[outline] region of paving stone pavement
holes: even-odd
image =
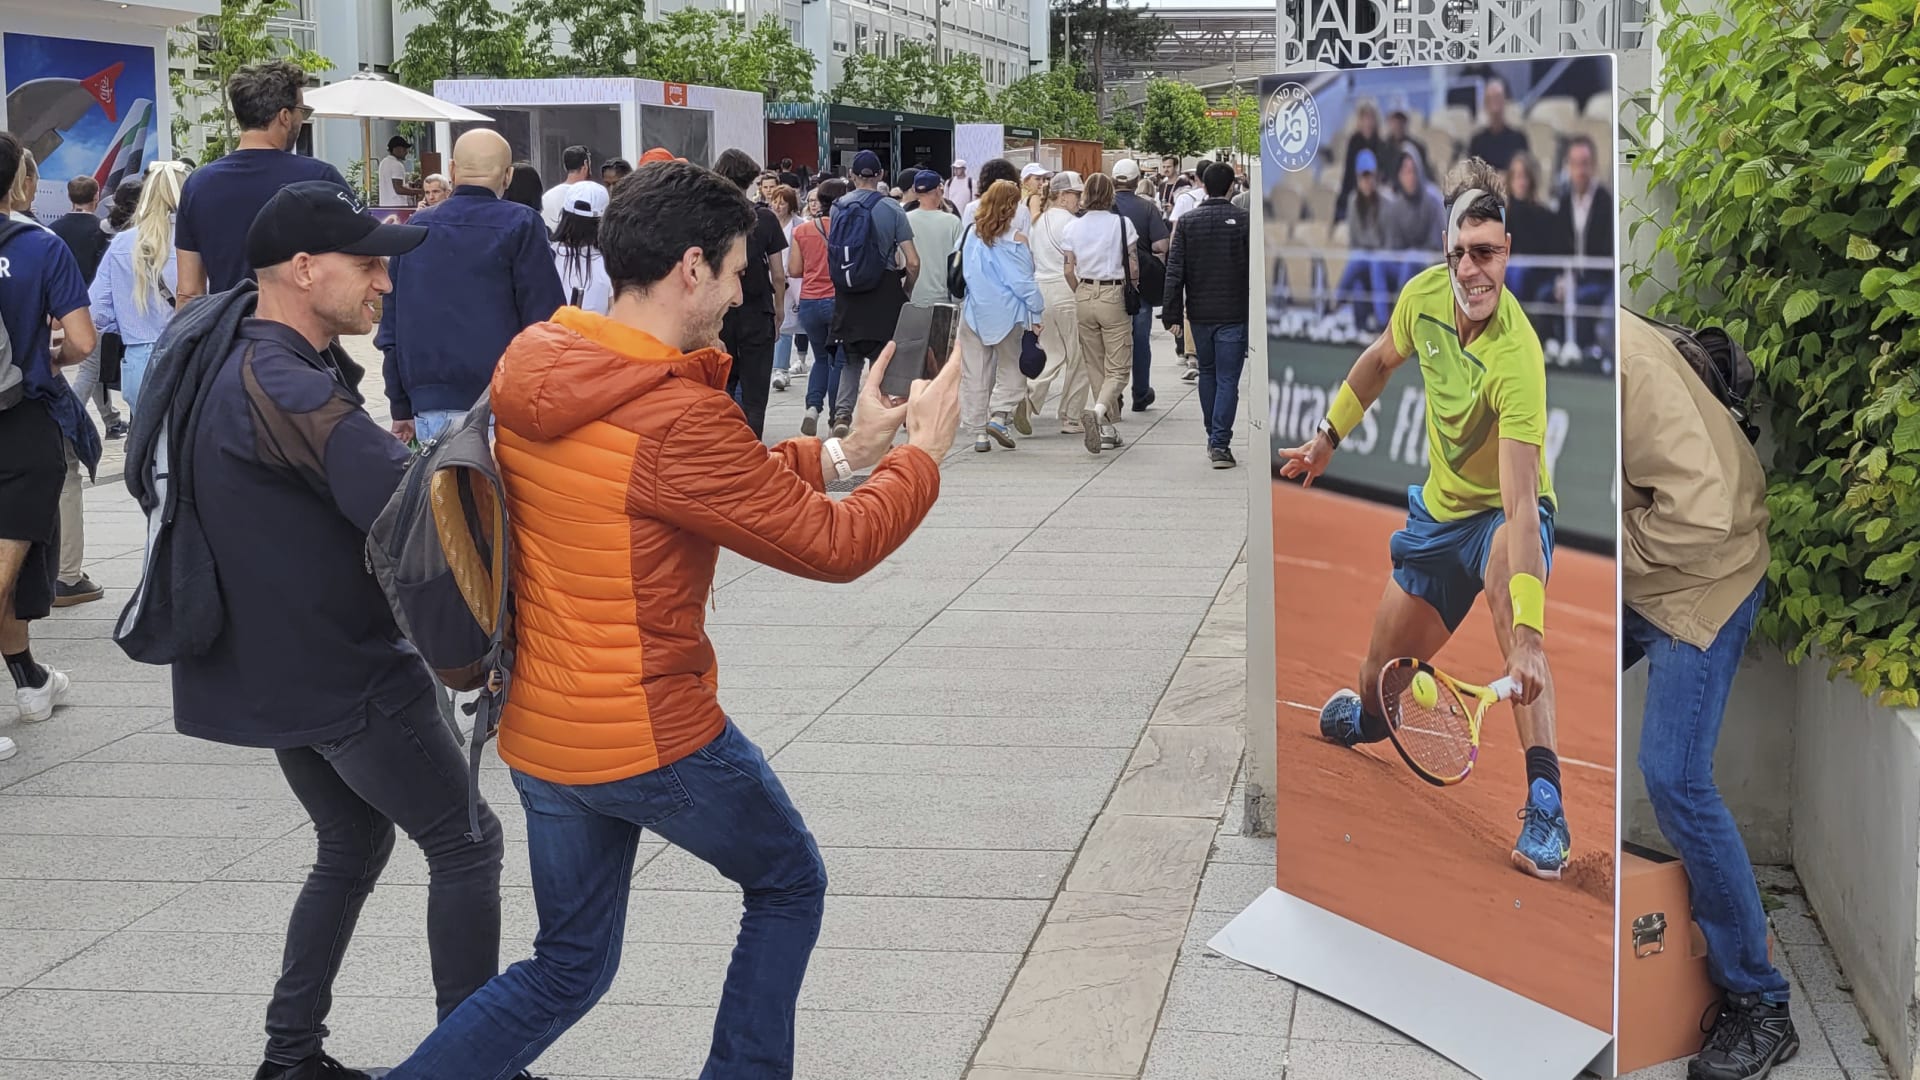
[[[1237,790],[1245,653],[1245,473],[1207,468],[1196,402],[1156,333],[1156,409],[1124,418],[1125,451],[1096,459],[1045,423],[1015,451],[973,454],[963,439],[944,470],[941,502],[918,534],[880,569],[848,587],[813,584],[723,554],[710,626],[720,655],[723,701],[774,762],[822,846],[831,881],[826,922],[800,1005],[800,1080],[1034,1080],[1100,1076],[1173,1080],[1464,1076],[1433,1054],[1331,1001],[1208,953],[1203,942],[1272,881],[1273,843],[1240,835]],[[109,597],[35,625],[36,654],[77,675],[70,705],[41,727],[0,721],[22,750],[0,766],[0,1079],[14,1080],[247,1080],[259,1058],[263,1006],[278,968],[283,922],[311,858],[310,830],[268,754],[190,740],[172,732],[165,672],[129,663],[109,641],[110,625],[137,580],[143,525],[118,479],[121,443],[110,443],[100,482],[86,492],[89,571]],[[623,970],[606,1000],[539,1063],[554,1080],[688,1080],[700,1067],[740,906],[730,886],[684,854],[648,843],[637,863]],[[403,842],[368,905],[340,977],[328,1049],[350,1063],[392,1063],[434,1022],[424,936],[425,862]],[[1805,993],[1810,1050],[1778,1080],[1868,1080],[1877,1065],[1802,900],[1788,892],[1776,921]],[[1084,971],[1115,973],[1102,1007],[1053,1014],[1065,1042],[1101,1046],[1116,1016],[1138,1018],[1091,1072],[1047,1071],[1041,1038],[1023,1042],[1059,979]],[[503,960],[526,955],[535,928],[522,823],[504,769],[493,759],[483,782],[507,829]],[[769,439],[798,430],[799,388],[772,395]],[[1152,933],[1112,935],[1114,898],[1138,898],[1119,923],[1152,923]],[[377,358],[358,340],[373,410],[382,416]]]

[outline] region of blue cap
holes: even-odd
[[[930,170],[920,170],[915,175],[912,186],[915,193],[928,193],[938,189],[944,182],[938,173]]]
[[[857,153],[852,161],[851,170],[855,175],[866,177],[876,177],[882,174],[882,165],[876,153],[869,150],[864,150]]]
[[[1362,149],[1356,156],[1356,173],[1378,173],[1378,161],[1374,152],[1370,149]]]

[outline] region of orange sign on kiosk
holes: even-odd
[[[667,82],[664,85],[664,103],[669,106],[684,107],[688,105],[688,84]]]

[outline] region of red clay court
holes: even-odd
[[[1559,546],[1547,590],[1547,650],[1555,675],[1563,791],[1573,839],[1573,862],[1561,881],[1536,881],[1508,863],[1525,797],[1525,766],[1510,707],[1497,704],[1487,716],[1478,763],[1464,784],[1439,789],[1414,776],[1388,741],[1348,750],[1319,738],[1318,709],[1335,690],[1356,684],[1378,600],[1391,575],[1388,540],[1404,521],[1405,509],[1279,481],[1274,484],[1277,699],[1277,887],[1604,1031],[1611,1030],[1614,952],[1617,585],[1613,559]],[[1504,672],[1483,600],[1433,663],[1461,679],[1485,684]]]

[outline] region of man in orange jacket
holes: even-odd
[[[730,362],[717,343],[724,314],[739,302],[753,209],[739,186],[690,163],[649,163],[616,188],[601,224],[601,248],[616,295],[608,318],[569,308],[520,335],[501,360],[492,384],[499,461],[513,523],[517,661],[498,743],[525,806],[533,883],[541,924],[533,958],[512,965],[452,1013],[389,1080],[465,1080],[514,1076],[585,1015],[612,983],[618,965],[635,854],[643,828],[698,857],[743,888],[745,908],[701,1080],[771,1080],[793,1076],[795,1004],[822,919],[827,876],[815,842],[759,749],[728,720],[717,698],[718,670],[702,617],[722,545],[792,575],[847,582],[871,570],[905,541],[932,507],[958,420],[958,362],[896,404],[878,390],[886,355],[870,376],[844,439],[793,439],[769,450],[758,441],[725,391]],[[870,479],[841,502],[826,495],[826,481],[872,467]],[[908,444],[891,445],[904,421]]]

